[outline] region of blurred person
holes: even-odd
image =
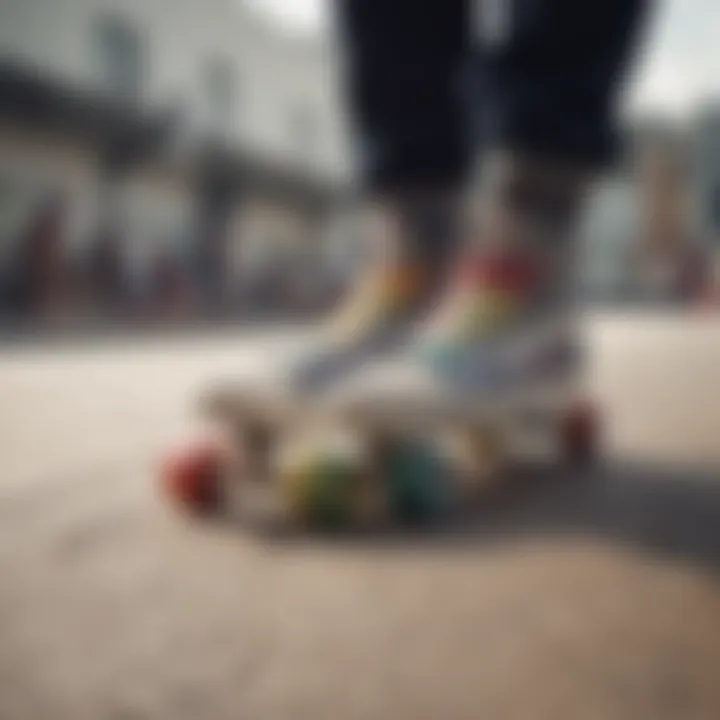
[[[9,304],[12,313],[20,317],[39,317],[48,313],[60,298],[64,288],[64,275],[66,267],[62,244],[62,236],[65,225],[67,210],[65,201],[59,194],[51,193],[31,216],[27,227],[18,238],[10,264],[9,293]]]
[[[687,207],[690,184],[681,148],[667,143],[648,143],[641,151],[638,163],[638,184],[640,193],[641,229],[630,256],[631,293],[635,298],[655,304],[683,305],[697,300],[703,291],[705,268],[701,245],[689,227]]]
[[[227,305],[229,297],[228,248],[228,230],[224,223],[211,217],[210,219],[205,218],[195,234],[191,252],[191,260],[199,298],[203,312],[214,318],[229,309]]]
[[[128,281],[122,249],[121,233],[115,224],[108,224],[101,227],[94,240],[88,248],[87,269],[91,296],[94,304],[100,310],[114,314],[119,311],[127,295]]]
[[[646,2],[631,0],[580,3],[575,0],[425,0],[338,0],[333,4],[347,55],[347,88],[357,141],[360,178],[376,222],[368,232],[376,255],[329,323],[324,323],[296,356],[283,358],[271,373],[272,391],[280,384],[298,393],[328,387],[359,365],[361,374],[338,386],[337,391],[366,401],[390,404],[474,393],[480,403],[486,390],[515,389],[542,373],[568,373],[575,357],[568,301],[574,225],[593,174],[613,151],[613,116],[618,92]],[[366,361],[401,345],[405,350],[394,361],[367,366]],[[466,199],[466,222],[458,223],[459,200]]]
[[[191,295],[187,272],[178,254],[166,248],[161,248],[155,254],[151,262],[149,284],[152,310],[166,317],[180,317],[189,315],[191,311]]]

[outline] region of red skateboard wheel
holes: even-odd
[[[216,510],[220,502],[220,490],[222,473],[225,462],[225,453],[219,443],[205,439],[201,439],[182,444],[172,449],[163,460],[161,471],[162,488],[165,495],[184,508],[196,514],[205,514]]]

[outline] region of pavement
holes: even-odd
[[[715,319],[619,316],[593,319],[587,326],[591,348],[590,387],[606,408],[607,454],[603,467],[587,475],[540,475],[512,491],[498,494],[463,525],[440,533],[368,539],[269,541],[235,527],[188,522],[168,508],[154,490],[156,462],[164,443],[194,425],[191,396],[206,380],[250,360],[253,352],[281,353],[294,336],[274,330],[135,340],[7,345],[0,352],[0,712],[1,720],[168,719],[328,720],[429,718],[715,719],[720,714],[720,326]]]

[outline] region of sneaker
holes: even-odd
[[[230,395],[245,406],[258,407],[276,401],[284,405],[287,401],[311,397],[349,371],[399,347],[407,340],[412,324],[422,312],[437,285],[436,278],[440,273],[439,254],[448,250],[453,238],[452,222],[437,223],[437,217],[451,218],[453,212],[444,205],[429,210],[421,205],[421,209],[406,213],[403,226],[392,216],[383,217],[386,223],[372,235],[379,243],[382,256],[373,260],[373,267],[365,273],[339,309],[307,335],[296,348],[281,357],[259,356],[257,363],[244,369],[244,373],[220,390],[221,395]]]
[[[460,418],[523,403],[538,395],[552,395],[576,382],[581,362],[574,305],[571,300],[569,223],[571,202],[558,202],[557,192],[547,204],[549,218],[535,213],[522,214],[510,201],[497,199],[484,207],[483,243],[469,249],[437,310],[422,327],[401,354],[363,369],[328,389],[324,399],[330,408],[376,423],[432,420],[435,416]],[[535,203],[538,195],[522,191],[521,202],[527,196]],[[539,174],[533,165],[533,179]]]

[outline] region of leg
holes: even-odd
[[[368,416],[393,417],[409,406],[417,413],[439,408],[493,407],[509,393],[527,397],[528,386],[541,380],[562,386],[577,367],[578,350],[569,300],[573,222],[593,170],[608,157],[612,149],[612,124],[614,105],[644,6],[645,0],[611,0],[584,4],[573,0],[480,0],[476,19],[479,32],[474,90],[478,98],[477,133],[486,149],[479,172],[480,181],[471,198],[480,209],[478,229],[473,231],[462,274],[429,323],[416,351],[423,369],[412,382],[407,367],[376,367],[338,393],[337,403]]]
[[[360,178],[381,222],[370,230],[370,240],[379,251],[331,318],[294,350],[278,357],[258,356],[258,362],[220,391],[220,396],[232,392],[234,406],[241,415],[256,415],[255,408],[278,405],[281,415],[287,406],[312,397],[349,369],[397,345],[437,286],[454,237],[454,195],[466,174],[468,162],[461,79],[468,44],[468,0],[338,0],[333,3],[347,52],[348,100],[357,131]]]
[[[470,44],[469,25],[470,0],[394,0],[337,0],[338,24],[346,53],[346,77],[347,103],[352,121],[360,181],[370,200],[394,228],[394,242],[401,246],[390,250],[434,267],[438,257],[449,255],[452,238],[451,221],[453,200],[465,180],[470,163],[470,137],[463,86]]]
[[[493,271],[481,268],[479,293],[504,296],[499,309],[483,301],[493,323],[512,305],[536,312],[543,303],[566,302],[570,284],[567,269],[572,266],[572,233],[589,180],[597,166],[611,158],[614,146],[614,110],[626,67],[647,1],[643,0],[609,0],[605,2],[580,3],[569,0],[477,0],[475,23],[477,39],[473,80],[476,100],[476,135],[483,150],[478,169],[479,182],[472,199],[479,210],[476,237],[487,250],[470,252],[482,267],[484,260],[477,255],[492,256]],[[485,332],[486,322],[467,322],[451,311],[448,334],[465,332],[464,341],[473,344],[472,335]],[[477,315],[477,307],[465,303],[468,313]]]
[[[456,196],[469,167],[467,113],[463,98],[462,75],[466,67],[469,45],[469,0],[394,0],[338,0],[334,5],[346,52],[348,103],[354,122],[360,180],[376,223],[367,232],[376,253],[337,312],[333,312],[318,350],[293,373],[298,387],[319,388],[348,368],[383,351],[387,345],[394,345],[423,307],[433,298],[455,238]]]
[[[420,3],[413,0],[338,0],[335,4],[346,51],[348,102],[358,143],[358,160],[364,185],[373,193],[401,193],[413,188],[428,189],[457,188],[468,170],[468,132],[461,83],[469,45],[469,0],[429,0]]]
[[[576,163],[592,167],[608,159],[613,149],[613,112],[629,57],[648,0],[612,0],[584,3],[561,0],[479,0],[476,7],[477,55],[476,81],[482,89],[479,129],[483,140],[491,149],[502,149],[529,156]]]
[[[579,3],[567,0],[476,0],[476,57],[474,81],[477,94],[476,133],[487,154],[483,173],[494,191],[506,194],[505,201],[532,215],[547,216],[553,210],[574,210],[586,176],[611,157],[614,149],[614,111],[628,62],[648,0],[609,0],[605,2]]]

